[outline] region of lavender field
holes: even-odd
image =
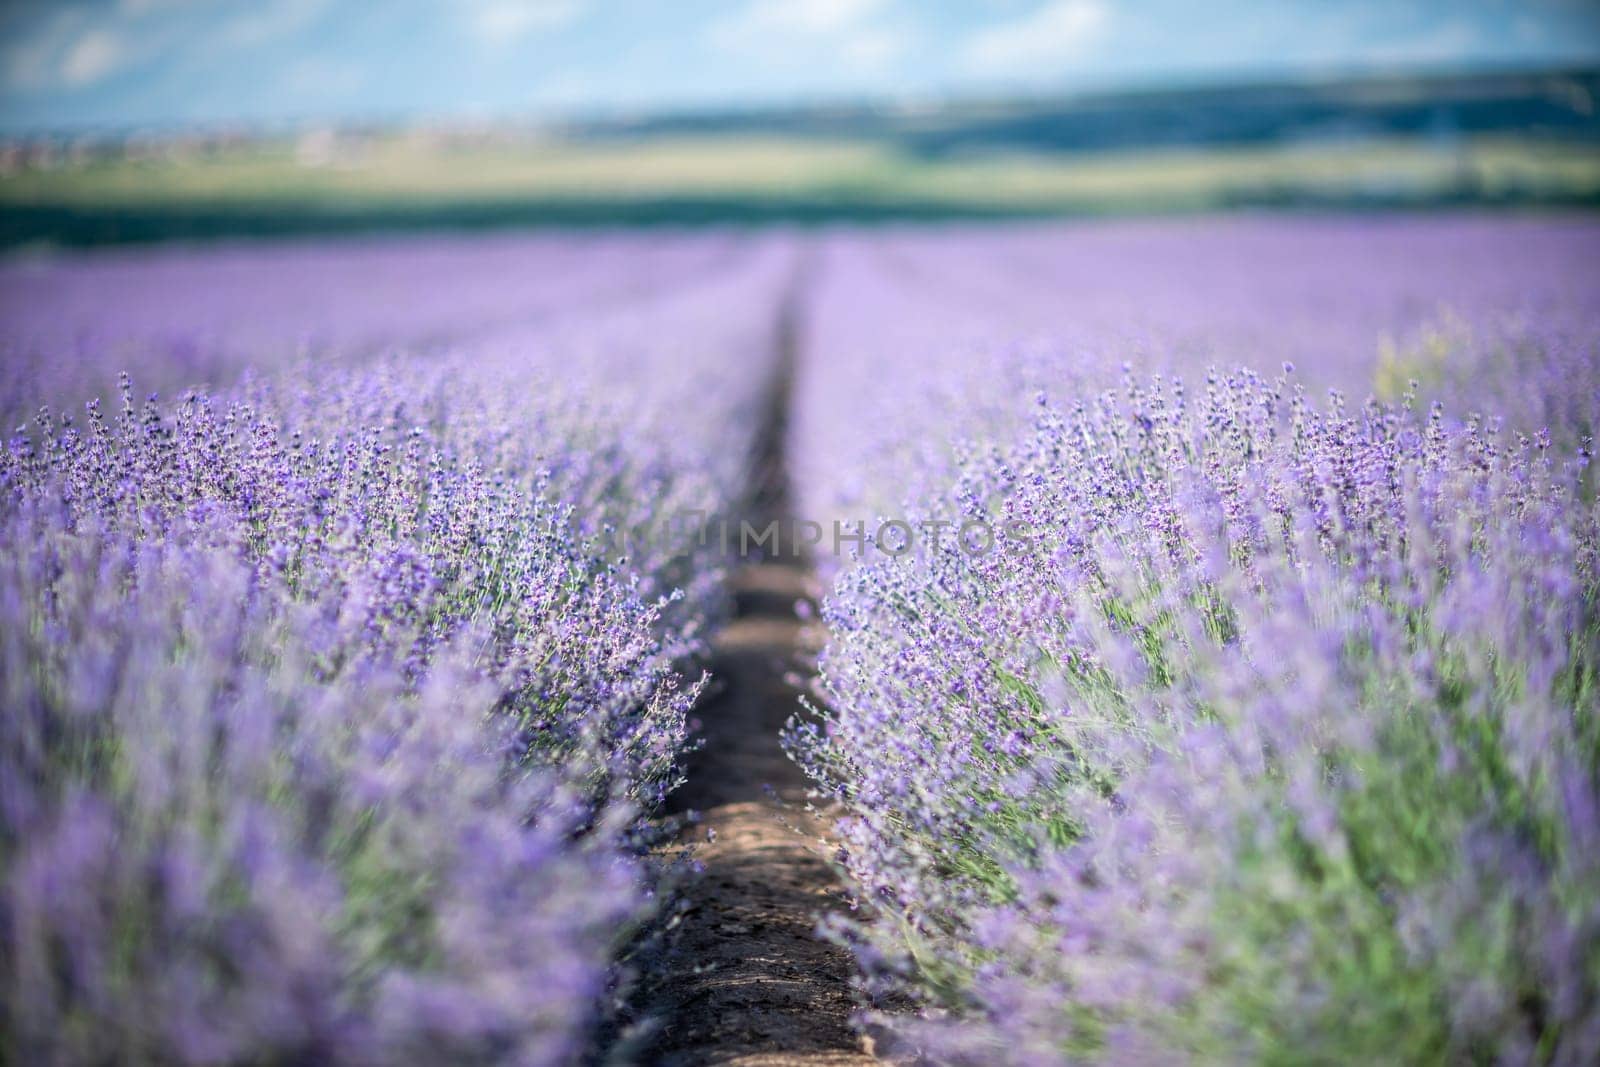
[[[0,262],[0,948],[0,1061],[14,1063],[659,1063],[735,1009],[799,1018],[822,978],[870,1040],[850,1055],[902,1063],[1593,1063],[1600,1059],[1600,530],[1592,452],[1600,405],[1600,224],[1588,217],[1399,216],[1202,218],[1098,223],[366,239],[27,256]],[[772,781],[771,836],[718,846],[682,797],[739,768],[696,752],[729,706],[720,644],[760,575],[785,568],[799,688],[757,743],[785,750],[798,794]],[[718,847],[771,852],[804,801],[827,867],[791,901],[709,902]],[[709,914],[733,951],[769,967],[771,990],[740,988],[697,1016],[647,992],[707,975],[680,935]],[[819,976],[761,931],[783,909],[829,946],[838,972]],[[759,1048],[755,1038],[722,1035],[718,1055]]]

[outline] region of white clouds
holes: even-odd
[[[906,35],[895,29],[884,27],[863,29],[849,36],[842,44],[840,56],[848,65],[859,68],[877,68],[887,66],[902,54],[906,47]]]
[[[882,9],[883,3],[879,0],[756,0],[735,17],[735,26],[742,22],[745,30],[761,33],[790,32],[818,35],[834,35],[856,30]]]
[[[886,17],[889,5],[885,0],[752,0],[746,6],[709,26],[707,36],[714,46],[726,52],[752,56],[764,60],[803,58],[813,62],[819,53],[855,69],[884,69],[906,50],[909,37],[902,27]]]
[[[61,57],[82,32],[86,22],[82,12],[70,8],[56,10],[29,34],[17,34],[0,40],[0,80],[9,89],[34,92],[49,88],[60,83]]]
[[[986,28],[973,35],[965,51],[964,62],[968,70],[987,75],[1032,75],[1053,73],[1056,69],[1082,55],[1103,37],[1111,17],[1109,6],[1102,0],[1051,0],[1027,15]]]
[[[78,91],[93,89],[115,75],[175,57],[223,57],[290,37],[316,24],[332,0],[231,0],[227,4],[200,0],[121,0],[102,9],[77,6],[63,7],[31,28],[30,33],[0,49],[0,83],[29,92]]]
[[[55,10],[29,34],[16,36],[0,45],[0,83],[7,88],[31,93],[88,88],[128,66],[138,58],[136,43],[123,32],[119,19],[96,19],[86,10],[74,7],[62,7]]]
[[[585,0],[477,0],[465,6],[470,31],[481,43],[493,45],[511,44],[531,34],[560,28],[576,20],[585,11]]]
[[[128,57],[128,47],[120,36],[106,29],[92,29],[76,39],[62,54],[59,67],[59,80],[69,87],[80,87],[94,84],[115,71]]]
[[[252,47],[293,35],[316,21],[328,5],[329,0],[269,0],[249,7],[223,25],[219,34],[222,45],[230,47]]]
[[[206,0],[119,0],[118,8],[129,15],[138,16],[180,8],[206,2]]]
[[[315,100],[333,96],[347,95],[360,89],[366,82],[365,72],[358,66],[322,57],[308,56],[297,60],[287,67],[279,81],[280,88],[287,95],[295,98]]]
[[[1364,49],[1363,61],[1394,64],[1417,63],[1440,63],[1461,60],[1484,48],[1490,42],[1474,26],[1462,21],[1448,21],[1437,26],[1429,27],[1423,32],[1407,36],[1399,36],[1369,44]]]

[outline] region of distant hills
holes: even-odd
[[[1600,70],[1558,70],[1472,74],[1378,75],[1328,80],[1161,89],[1058,98],[994,100],[892,108],[862,105],[693,114],[578,124],[567,128],[571,136],[585,138],[756,134],[888,142],[917,156],[936,157],[962,152],[1006,150],[1077,152],[1406,137],[1443,138],[1503,133],[1600,143]]]
[[[1600,70],[1455,75],[1376,76],[1066,97],[884,106],[825,106],[606,119],[553,126],[319,128],[261,133],[197,131],[181,135],[38,138],[0,146],[0,244],[77,244],[244,235],[546,225],[731,224],[1021,217],[1260,209],[1419,209],[1457,207],[1600,207]]]

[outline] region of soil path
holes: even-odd
[[[702,711],[704,746],[692,761],[677,804],[703,813],[700,823],[687,829],[704,871],[683,888],[690,906],[673,932],[649,1012],[663,1023],[648,1061],[665,1064],[855,1065],[875,1063],[850,1027],[852,963],[848,954],[814,937],[817,914],[838,903],[835,877],[820,855],[822,828],[804,812],[805,779],[779,748],[778,731],[796,707],[796,693],[783,679],[800,665],[810,633],[794,613],[794,603],[807,595],[805,571],[769,562],[745,570],[734,579],[739,612],[714,643],[713,669],[724,688]]]
[[[814,936],[818,915],[842,902],[833,872],[822,857],[824,827],[805,812],[806,779],[782,751],[778,732],[799,707],[797,690],[785,680],[807,670],[823,635],[818,624],[801,621],[795,606],[816,596],[808,568],[800,561],[779,556],[750,562],[733,576],[734,616],[713,641],[711,669],[719,689],[700,711],[702,747],[688,762],[686,783],[674,796],[672,807],[702,814],[684,833],[703,869],[681,888],[687,904],[643,990],[645,1012],[659,1023],[644,1062],[667,1065],[871,1065],[865,1041],[851,1029],[853,964],[848,954]],[[779,518],[784,534],[792,530],[784,449],[790,378],[797,348],[797,307],[804,287],[798,279],[779,315],[776,340],[781,362],[754,473],[749,513],[761,525]]]

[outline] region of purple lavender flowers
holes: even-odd
[[[659,536],[676,520],[741,517],[782,395],[794,518],[893,525],[915,544],[818,554],[827,593],[815,713],[795,717],[785,741],[836,818],[837,860],[858,905],[824,927],[854,952],[891,1053],[938,1063],[1357,1062],[1589,1063],[1600,1059],[1600,523],[1591,442],[1600,416],[1600,227],[1585,219],[1244,219],[816,234],[511,237],[217,248],[0,266],[0,694],[0,1059],[20,1061],[567,1063],[595,1057],[629,940],[655,913],[654,816],[681,778],[707,631],[720,619],[734,546],[714,536]]]
[[[0,463],[0,671],[7,709],[0,723],[0,1024],[6,1058],[22,1062],[572,1062],[590,1041],[623,939],[650,913],[647,817],[678,780],[701,632],[720,607],[716,546],[616,559],[599,544],[600,527],[660,508],[728,509],[738,491],[771,372],[770,321],[788,261],[783,247],[689,241],[645,254],[623,307],[554,313],[507,296],[503,322],[488,321],[482,275],[465,278],[472,338],[400,335],[361,351],[359,307],[324,348],[286,339],[292,325],[242,314],[232,337],[262,344],[212,365],[220,385],[142,398],[131,381],[72,415],[43,407],[12,433]],[[167,384],[201,365],[165,363],[159,339],[113,303],[83,326],[93,343],[60,360],[62,339],[12,319],[14,384],[39,400],[101,375],[132,350]],[[205,257],[127,275],[146,285],[168,268],[188,280],[158,295],[169,318],[208,293]],[[505,258],[517,274],[557,276],[565,257],[537,245]],[[59,305],[93,285],[91,264],[51,293]],[[309,269],[337,273],[340,251],[297,250]],[[405,284],[450,286],[451,276],[431,268]],[[212,311],[243,294],[223,287]]]
[[[812,506],[919,520],[976,520],[1029,533],[980,553],[924,539],[918,552],[842,566],[826,604],[820,721],[795,721],[789,747],[842,812],[840,858],[861,907],[830,924],[861,961],[870,991],[910,997],[917,1010],[884,1018],[908,1052],[946,1063],[1184,1062],[1592,1062],[1600,1053],[1600,643],[1596,567],[1600,554],[1589,438],[1600,410],[1600,318],[1593,283],[1570,258],[1600,245],[1592,223],[1244,223],[1065,231],[1053,238],[977,235],[836,244],[837,269],[860,276],[819,296],[795,445]],[[1050,286],[1071,276],[1128,305],[1096,325],[1097,301]],[[955,302],[997,275],[1019,318],[991,317],[989,299]],[[855,449],[833,435],[852,423],[902,447]],[[1374,400],[1318,399],[1304,381],[1342,384]],[[1202,309],[1191,298],[1227,281],[1239,292]],[[1007,333],[1033,307],[1041,330]],[[893,391],[861,388],[862,375],[894,380]],[[1294,245],[1331,263],[1276,256]],[[1443,328],[1438,308],[1471,294]],[[1264,369],[1207,370],[1220,359]],[[1405,260],[1437,270],[1396,274]]]

